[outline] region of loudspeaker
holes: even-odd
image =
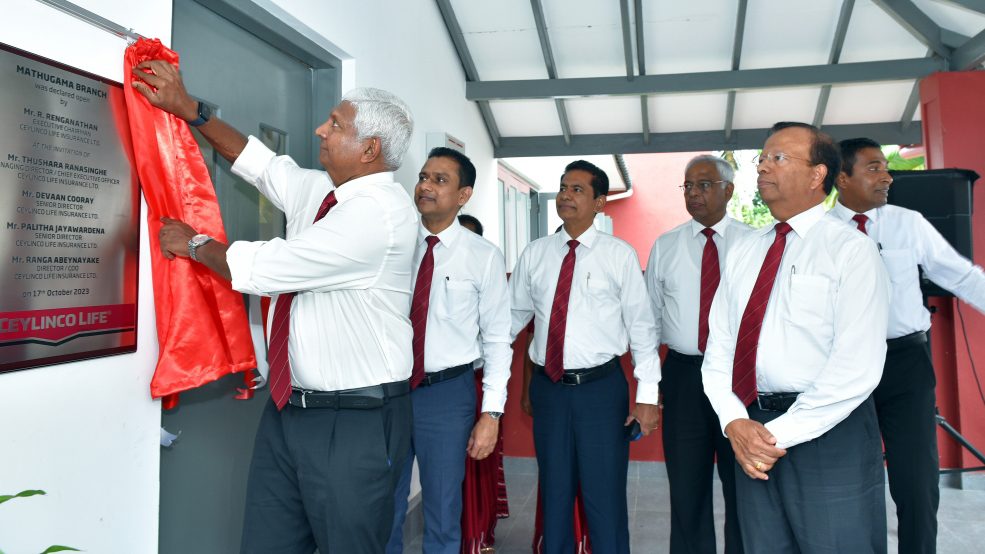
[[[980,176],[974,171],[962,169],[942,169],[938,170],[904,171],[890,171],[894,180],[889,192],[888,203],[914,210],[922,214],[962,256],[973,260],[972,234],[973,184]],[[921,271],[921,287],[926,296],[954,296],[924,277]]]

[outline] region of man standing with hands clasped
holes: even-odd
[[[926,335],[931,323],[920,288],[918,265],[930,279],[980,311],[985,313],[985,276],[982,269],[960,255],[920,213],[887,203],[889,189],[893,181],[880,145],[871,139],[858,138],[841,141],[842,166],[836,185],[839,191],[838,201],[828,216],[845,222],[877,244],[892,282],[892,301],[890,305],[886,362],[881,382],[873,394],[885,448],[890,492],[897,508],[900,553],[936,553],[937,523],[936,515],[939,502],[939,469],[936,416],[935,376]]]
[[[668,345],[660,386],[663,396],[663,444],[670,490],[671,512],[670,552],[674,554],[716,553],[713,507],[713,470],[716,459],[725,503],[725,551],[730,554],[742,553],[742,545],[736,516],[734,455],[729,441],[721,434],[718,419],[705,394],[702,384],[701,367],[708,337],[708,313],[720,282],[721,272],[728,249],[753,229],[726,215],[726,207],[733,194],[734,170],[725,159],[703,154],[692,159],[686,166],[683,190],[686,207],[693,219],[667,232],[655,241],[649,257],[646,280],[656,323],[658,342]]]
[[[509,301],[504,258],[497,246],[462,226],[456,216],[472,195],[477,171],[469,158],[456,150],[442,147],[433,149],[419,175],[414,197],[421,218],[414,261],[415,284],[410,319],[414,329],[412,389],[413,419],[412,455],[405,461],[396,493],[396,508],[387,553],[398,554],[403,550],[403,530],[411,478],[413,457],[417,457],[420,472],[424,515],[423,553],[428,554],[459,554],[461,539],[462,485],[465,473],[465,458],[485,459],[497,445],[500,418],[503,414],[512,359]],[[476,391],[473,361],[484,358],[482,414],[475,420]]]
[[[840,156],[831,138],[806,123],[775,124],[757,161],[759,192],[778,223],[752,233],[731,247],[709,320],[710,334],[702,369],[705,390],[736,455],[736,492],[743,545],[746,552],[883,553],[887,550],[883,466],[875,407],[870,395],[880,380],[886,350],[889,280],[874,243],[858,232],[826,216],[822,204],[840,169]]]
[[[644,435],[658,428],[657,400],[660,371],[654,324],[639,261],[633,248],[622,240],[596,230],[592,222],[604,206],[609,186],[607,174],[591,163],[580,160],[566,166],[556,201],[557,213],[564,222],[562,231],[532,242],[521,255],[510,281],[513,321],[511,332],[513,338],[535,317],[534,338],[529,350],[535,371],[528,388],[533,411],[534,437],[544,509],[544,553],[569,554],[574,551],[573,520],[574,499],[579,486],[585,503],[592,549],[595,554],[629,553],[629,537],[626,492],[629,444],[626,428],[637,420]],[[635,408],[629,410],[628,387],[619,359],[630,344],[638,385]]]
[[[278,295],[271,320],[269,352],[271,400],[260,419],[248,481],[241,551],[247,553],[309,554],[313,552],[382,553],[391,529],[395,484],[410,447],[411,415],[410,390],[412,329],[407,317],[411,302],[411,272],[417,223],[410,199],[391,173],[399,167],[412,133],[412,117],[404,102],[386,91],[366,88],[349,91],[315,133],[321,140],[319,158],[326,171],[302,169],[288,156],[277,156],[254,137],[246,138],[188,95],[176,68],[164,61],[149,61],[134,67],[134,86],[154,105],[190,122],[232,166],[232,171],[252,184],[287,216],[286,239],[222,244],[179,221],[165,218],[159,244],[168,259],[187,257],[231,281],[234,289],[248,294]]]

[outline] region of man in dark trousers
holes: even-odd
[[[561,231],[528,244],[520,258],[510,280],[513,320],[511,331],[513,338],[535,318],[534,339],[528,352],[536,367],[528,390],[533,412],[533,431],[544,505],[544,553],[569,554],[574,551],[573,522],[574,497],[580,488],[585,504],[593,553],[598,554],[622,554],[630,552],[626,493],[629,445],[626,428],[637,420],[644,435],[658,427],[657,401],[660,372],[654,324],[639,261],[631,245],[594,228],[595,215],[603,209],[609,186],[606,174],[593,164],[580,160],[566,166],[556,201],[557,213],[565,223]],[[619,359],[630,344],[638,385],[635,408],[629,409],[628,387]]]
[[[174,263],[200,263],[231,282],[234,289],[249,294],[278,295],[270,322],[269,381],[272,402],[264,410],[257,434],[248,482],[241,552],[248,553],[308,554],[312,552],[383,553],[392,523],[394,488],[410,447],[411,416],[410,391],[412,329],[407,317],[411,302],[411,276],[417,221],[411,200],[392,174],[400,165],[412,132],[412,117],[406,105],[393,94],[377,89],[356,89],[347,93],[315,133],[321,140],[319,158],[326,171],[302,169],[288,156],[277,156],[254,137],[246,138],[188,95],[177,70],[164,61],[149,61],[134,67],[134,86],[154,105],[190,122],[232,166],[232,171],[253,185],[287,216],[286,239],[222,244],[179,221],[166,218],[160,233],[161,250]]]
[[[702,368],[704,388],[736,455],[736,493],[743,546],[746,553],[775,552],[881,554],[887,551],[884,476],[877,419],[871,395],[881,376],[886,351],[885,336],[888,317],[889,281],[874,242],[825,215],[823,201],[833,185],[841,164],[837,146],[815,127],[802,123],[776,123],[757,160],[759,192],[778,223],[752,232],[731,247],[709,318],[710,335]]]
[[[512,359],[509,300],[504,257],[497,246],[459,224],[457,214],[472,196],[477,171],[468,157],[456,150],[442,147],[433,149],[419,175],[413,198],[421,215],[414,265],[415,286],[410,315],[414,329],[412,389],[413,418],[412,455],[406,460],[396,493],[396,510],[387,552],[397,554],[403,551],[403,531],[414,457],[418,460],[424,516],[423,550],[424,554],[458,554],[462,540],[461,517],[466,454],[477,461],[489,457],[497,445],[500,418],[503,414]],[[482,413],[476,422],[476,392],[473,361],[484,358]]]
[[[729,248],[753,229],[726,215],[726,206],[733,193],[734,170],[725,159],[710,155],[701,155],[690,160],[686,167],[682,189],[687,210],[693,219],[665,233],[655,241],[649,257],[646,280],[656,323],[658,343],[667,344],[668,350],[662,369],[661,389],[663,400],[663,445],[670,488],[671,514],[670,552],[676,554],[716,553],[713,505],[713,474],[716,458],[725,504],[725,551],[730,554],[743,552],[736,514],[734,456],[729,440],[722,435],[717,417],[702,388],[701,367],[708,337],[708,316]]]
[[[866,137],[841,141],[842,166],[836,184],[839,191],[838,201],[828,216],[845,222],[876,242],[892,282],[892,301],[890,305],[887,345],[888,351],[882,379],[873,394],[885,448],[890,492],[897,508],[900,553],[932,553],[936,551],[937,524],[936,515],[939,502],[939,467],[935,410],[935,376],[926,333],[931,326],[930,315],[924,306],[919,281],[919,267],[934,282],[985,313],[985,276],[982,269],[960,255],[919,212],[887,204],[888,194],[892,181],[880,144]]]

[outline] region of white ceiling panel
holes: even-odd
[[[616,1],[578,3],[576,10],[569,0],[543,0],[545,20],[550,36],[559,78],[588,77],[626,75],[620,7]]]
[[[828,60],[840,10],[841,2],[808,0],[757,0],[748,3],[746,24],[740,69],[783,67],[826,64]]]
[[[623,97],[580,98],[566,100],[565,105],[572,134],[631,133],[642,133],[642,119],[640,101],[638,96]]]
[[[643,2],[644,49],[647,74],[660,74],[731,70],[731,62],[738,3],[734,0],[694,0],[685,2]]]
[[[869,0],[858,0],[855,5],[839,63],[845,63],[900,59],[918,58],[926,56],[928,48],[902,27],[882,9]]]
[[[523,0],[505,0],[494,2],[478,2],[460,0],[452,2],[469,50],[481,80],[542,79],[548,76],[530,3]]]
[[[726,115],[727,93],[719,93],[682,94],[671,94],[652,96],[648,97],[650,131],[658,133],[715,130],[723,129]]]
[[[985,29],[985,15],[963,7],[956,3],[939,0],[915,0],[914,4],[930,17],[940,26],[949,30],[971,37]]]
[[[491,101],[489,104],[499,130],[502,136],[553,136],[562,134],[555,103],[553,100],[511,100],[509,101]]]
[[[743,129],[768,128],[778,121],[792,121],[811,122],[815,114],[817,101],[820,92],[820,88],[801,87],[803,88],[774,89],[738,92],[736,96],[735,113],[733,120],[733,129]]]
[[[915,81],[895,81],[893,82],[832,86],[830,97],[823,124],[828,125],[873,123],[899,121],[911,92]]]

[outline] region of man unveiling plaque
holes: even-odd
[[[0,44],[0,224],[4,230],[0,244],[0,258],[4,270],[0,274],[0,372],[135,350],[139,194],[130,159],[131,150],[122,87],[116,83],[47,61]]]

